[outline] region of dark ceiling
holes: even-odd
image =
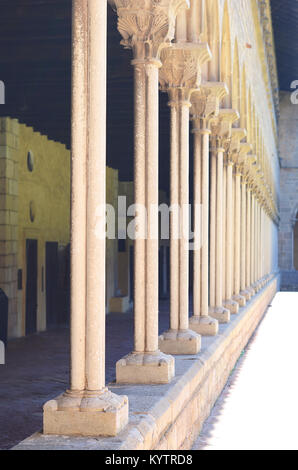
[[[0,80],[4,80],[6,87],[6,105],[0,106],[0,115],[14,117],[53,139],[70,146],[70,98],[71,66],[71,0],[0,0]],[[133,78],[130,64],[131,52],[123,49],[120,45],[120,36],[117,31],[116,16],[109,6],[108,25],[108,116],[107,159],[108,165],[119,169],[120,180],[128,180],[133,178]],[[289,89],[290,81],[298,79],[298,42],[297,38],[298,0],[271,0],[281,89]],[[160,187],[168,188],[169,138],[169,113],[166,94],[160,94]]]

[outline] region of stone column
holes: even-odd
[[[246,201],[247,205],[246,210],[246,262],[246,290],[250,291],[252,296],[256,293],[254,291],[251,287],[251,222],[251,204],[252,198],[251,189],[252,191],[250,180],[248,177],[247,192],[247,197]]]
[[[194,205],[195,209],[194,230],[195,235],[194,252],[194,299],[193,308],[194,314],[190,321],[190,327],[195,331],[203,335],[210,336],[216,335],[218,331],[218,321],[209,316],[209,137],[211,133],[209,128],[210,120],[219,114],[219,103],[228,92],[226,85],[222,83],[214,82],[207,82],[197,91],[192,94],[192,104],[191,113],[193,121],[194,147]]]
[[[226,256],[227,234],[227,203],[226,205],[227,197],[227,177],[226,154],[226,149],[223,155],[223,199],[222,197],[223,205],[222,203],[223,210],[222,214],[223,220],[223,236],[222,245],[223,263],[222,272],[223,270],[222,279],[222,286],[223,284],[222,293],[222,305],[229,310],[225,304],[226,296]]]
[[[241,249],[240,262],[241,266],[240,281],[240,295],[244,297],[248,302],[251,298],[251,294],[246,288],[246,265],[247,243],[247,237],[246,233],[247,229],[247,216],[246,212],[247,208],[246,206],[247,202],[246,198],[247,184],[247,180],[245,175],[243,173],[241,183]]]
[[[256,191],[255,197],[254,218],[254,248],[255,246],[254,253],[254,282],[252,287],[254,288],[257,293],[260,289],[260,287],[258,281],[258,270],[259,262],[258,258],[259,254],[259,240],[258,236],[259,226],[258,219],[259,209],[258,198],[258,194]],[[256,186],[256,190],[258,189]]]
[[[241,166],[237,160],[235,168],[235,221],[234,244],[234,293],[233,300],[239,303],[240,306],[242,307],[246,305],[246,298],[240,295],[240,271],[241,241],[241,175]]]
[[[215,209],[215,214],[211,214],[211,219],[215,220],[215,246],[211,246],[210,258],[216,260],[215,267],[215,281],[215,306],[210,305],[210,316],[214,317],[221,323],[226,323],[230,321],[230,312],[223,304],[223,250],[223,232],[225,224],[223,217],[223,158],[225,150],[224,146],[224,142],[231,139],[232,127],[233,122],[239,119],[239,115],[237,111],[227,109],[220,110],[218,118],[213,121],[211,125],[211,129],[214,136],[214,142],[216,142],[216,174],[211,173],[211,179],[216,177],[216,182],[214,185],[216,188],[216,203],[211,207],[211,211]],[[212,239],[212,232],[209,237]],[[211,252],[215,248],[215,253]]]
[[[234,184],[233,173],[233,167],[241,148],[240,142],[246,135],[246,129],[234,128],[231,131],[231,138],[226,140],[225,146],[226,150],[227,181],[226,192],[226,243],[224,246],[224,250],[226,254],[226,286],[224,306],[233,314],[237,314],[239,311],[239,303],[233,300],[234,286],[234,240],[235,236],[234,229],[235,224],[234,209],[234,195],[235,191],[233,191]]]
[[[251,207],[251,231],[250,229],[251,235],[251,264],[250,262],[251,268],[251,277],[250,275],[251,281],[251,286],[254,290],[256,292],[258,292],[254,288],[255,280],[255,192],[254,181],[252,178],[252,191],[251,198],[252,196]]]
[[[71,288],[71,379],[70,390],[56,399],[49,402],[44,406],[44,434],[93,436],[106,435],[114,436],[128,423],[128,402],[126,397],[113,394],[105,387],[105,246],[106,150],[106,78],[107,2],[73,0],[73,75],[72,90],[73,94],[72,107],[72,205],[71,228],[72,234],[71,267],[72,271]]]
[[[246,169],[248,181],[247,206],[247,234],[246,265],[246,290],[250,292],[252,297],[256,292],[252,286],[254,281],[253,278],[254,254],[254,216],[254,167],[256,160],[256,156],[250,154],[247,158],[247,162]]]
[[[164,0],[160,2],[149,0],[142,2],[135,0],[113,0],[118,16],[118,29],[123,38],[122,45],[133,50],[134,58],[132,62],[135,73],[135,173],[134,177],[136,218],[135,241],[135,256],[134,315],[135,322],[134,351],[116,363],[116,379],[118,383],[168,383],[174,377],[174,357],[163,354],[158,348],[158,193],[158,139],[159,125],[158,92],[159,70],[161,66],[160,55],[162,49],[169,46],[174,34],[176,17],[180,8],[188,6],[186,0]]]
[[[250,300],[253,293],[251,289],[247,289],[246,278],[247,245],[247,239],[248,241],[247,232],[248,229],[247,224],[247,188],[249,169],[249,162],[251,157],[247,154],[252,150],[252,146],[248,143],[241,143],[240,146],[240,151],[239,158],[241,162],[242,177],[241,184],[241,243],[240,266],[240,295],[246,299],[246,302]]]
[[[216,186],[217,163],[216,159],[217,155],[216,140],[216,136],[211,136],[211,160],[210,183],[210,248],[209,279],[209,287],[210,291],[209,296],[209,305],[211,310],[214,311],[216,307],[216,199],[217,195]]]
[[[162,334],[159,339],[159,346],[161,351],[172,354],[197,354],[201,346],[201,338],[197,333],[189,329],[189,224],[189,110],[191,106],[190,99],[192,92],[200,86],[200,72],[202,64],[211,57],[207,44],[177,43],[170,48],[164,50],[161,55],[163,65],[160,72],[161,89],[169,94],[171,111],[171,183],[170,187],[171,215],[170,246],[171,250],[170,277],[171,281],[170,296],[170,330]]]
[[[233,205],[233,168],[234,164],[232,155],[228,151],[227,155],[226,164],[227,179],[226,184],[226,243],[225,247],[226,253],[226,286],[224,306],[233,314],[237,314],[239,311],[239,304],[232,299],[233,293],[233,259],[234,237],[234,232],[233,228],[234,224]]]

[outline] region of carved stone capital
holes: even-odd
[[[165,47],[169,46],[175,34],[175,24],[177,15],[180,10],[189,6],[189,0],[111,0],[111,4],[118,14],[118,29],[122,37],[121,44],[126,48],[132,49],[134,54],[134,58],[139,60],[154,59],[159,59],[161,50]]]
[[[220,109],[217,117],[211,120],[211,129],[212,133],[216,138],[221,139],[230,139],[232,131],[232,124],[237,121],[240,117],[238,111],[231,109]]]
[[[241,141],[246,137],[247,133],[246,129],[238,128],[232,128],[230,137],[224,139],[224,144],[226,155],[226,161],[228,164],[232,164],[237,161],[237,157],[238,155],[241,150]]]
[[[207,120],[212,116],[216,117],[219,113],[219,109],[220,103],[225,96],[229,94],[228,88],[226,84],[221,82],[206,82],[202,83],[200,89],[193,92],[191,99],[192,107],[190,112],[192,116],[193,120],[199,119],[203,119]]]
[[[169,92],[172,90],[183,89],[185,93],[185,100],[190,99],[191,93],[201,85],[201,68],[203,64],[211,58],[211,53],[207,44],[177,43],[170,47],[162,50],[161,55],[162,66],[160,70],[159,78],[162,91]]]

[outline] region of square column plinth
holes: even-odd
[[[190,328],[198,334],[204,336],[215,336],[218,334],[219,326],[219,322],[215,319],[208,316],[194,316],[190,318]]]
[[[173,330],[169,330],[161,335],[159,338],[159,348],[162,352],[166,354],[181,355],[194,355],[198,354],[201,348],[201,336],[193,331],[189,330],[182,331]]]
[[[174,358],[159,351],[155,353],[132,353],[119,360],[116,365],[116,382],[119,383],[142,384],[165,384],[170,382],[175,375],[175,362]]]
[[[44,434],[49,435],[82,436],[116,436],[128,423],[128,400],[126,396],[119,396],[108,391],[100,395],[84,395],[81,397],[71,393],[62,395],[48,402],[44,406],[44,418],[43,429]]]
[[[215,308],[210,308],[209,311],[210,316],[215,319],[221,324],[229,323],[230,321],[230,317],[231,315],[229,310],[223,307],[213,307]]]

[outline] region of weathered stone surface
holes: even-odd
[[[59,438],[52,436],[35,435],[16,446],[14,450],[61,449],[109,449],[113,450],[156,449],[165,450],[190,449],[195,438],[202,427],[242,351],[259,323],[278,288],[279,278],[275,277],[270,283],[253,298],[249,305],[242,309],[238,316],[233,316],[229,325],[220,325],[219,335],[214,338],[210,337],[202,337],[202,353],[187,358],[176,356],[176,376],[170,384],[151,386],[111,385],[110,390],[119,394],[128,396],[130,405],[129,425],[115,438],[107,438],[85,439],[73,437]]]

